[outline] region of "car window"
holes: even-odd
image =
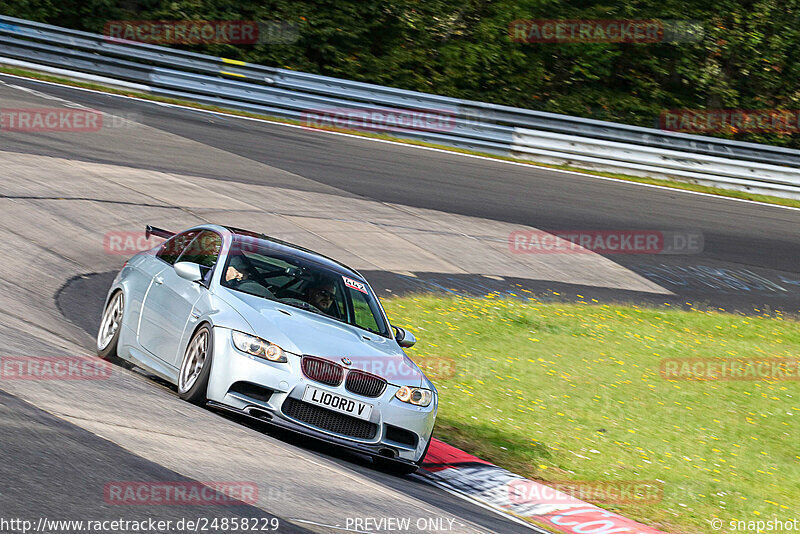
[[[212,231],[204,230],[198,234],[184,250],[177,261],[196,263],[203,267],[212,268],[217,261],[222,244],[222,239],[218,234]]]
[[[221,285],[234,290],[265,298],[324,315],[390,338],[390,333],[385,323],[385,319],[376,298],[365,282],[339,273],[319,263],[277,251],[270,242],[258,240],[242,243],[235,238],[221,277]]]
[[[342,320],[345,316],[345,302],[344,297],[345,293],[344,286],[341,281],[341,277],[333,276],[318,273],[312,279],[303,283],[301,287],[302,291],[302,300],[310,304],[327,315]]]
[[[365,294],[353,289],[348,289],[353,306],[356,324],[368,330],[375,332],[381,332],[375,317],[377,313],[371,307],[371,303]]]
[[[171,265],[175,263],[185,249],[198,233],[198,230],[192,230],[177,235],[164,242],[156,255],[160,259]]]

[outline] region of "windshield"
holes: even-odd
[[[354,277],[346,276],[317,263],[283,253],[268,241],[235,238],[221,277],[221,285],[225,287],[323,315],[386,337],[390,337],[382,312],[375,297],[365,282]]]

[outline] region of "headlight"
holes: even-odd
[[[428,406],[431,402],[433,398],[433,394],[431,390],[418,388],[414,388],[407,386],[403,386],[396,392],[395,397],[401,401],[423,407]]]
[[[236,331],[232,331],[232,339],[235,347],[240,351],[275,362],[287,362],[286,356],[282,348],[261,338]]]

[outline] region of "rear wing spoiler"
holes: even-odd
[[[168,239],[176,235],[175,233],[170,231],[151,226],[152,225],[146,225],[145,238],[149,239],[151,235],[154,235],[161,238]]]

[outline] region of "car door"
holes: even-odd
[[[197,231],[190,231],[178,235],[163,244],[156,256],[164,265],[153,277],[143,303],[139,329],[139,343],[146,350],[164,362],[173,365],[180,341],[194,304],[206,289],[201,285],[184,279],[178,276],[173,266],[201,232]]]
[[[204,230],[191,242],[179,258],[177,262],[188,262],[198,264],[203,275],[203,285],[196,283],[191,284],[201,288],[199,296],[194,302],[187,321],[184,325],[177,349],[173,354],[172,359],[166,362],[179,369],[184,355],[182,348],[186,346],[199,321],[213,309],[212,295],[208,288],[219,258],[219,254],[222,246],[222,239],[220,235],[212,231]]]

